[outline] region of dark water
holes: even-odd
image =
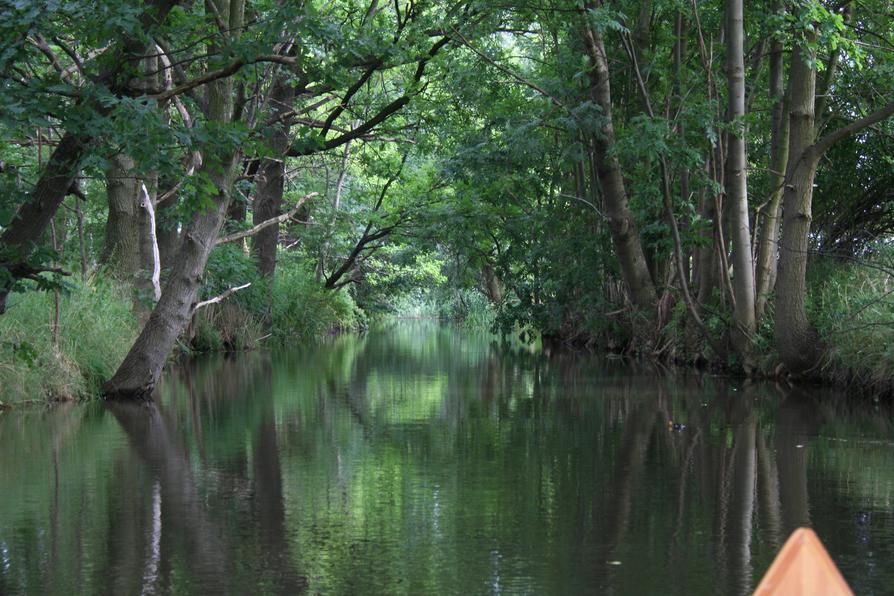
[[[814,526],[857,594],[894,593],[894,425],[889,414],[867,406],[847,406],[842,396],[787,392],[769,384],[749,386],[712,377],[668,373],[580,355],[544,355],[516,347],[499,347],[490,338],[426,324],[404,324],[363,337],[342,337],[315,349],[272,355],[259,353],[203,360],[168,375],[156,407],[73,405],[0,415],[0,593],[63,594],[219,593],[434,594],[732,594],[752,591],[788,532],[800,525]],[[687,425],[674,431],[668,420]]]

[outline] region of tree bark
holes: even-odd
[[[781,360],[792,372],[803,373],[818,364],[820,354],[818,334],[808,321],[805,308],[807,251],[814,177],[817,164],[815,152],[809,151],[814,139],[814,117],[816,69],[807,62],[813,55],[808,47],[815,39],[808,39],[805,45],[796,45],[792,52],[790,77],[789,144],[789,156],[783,192],[783,226],[780,248],[776,303],[776,343]]]
[[[219,155],[217,159],[206,153],[205,172],[217,190],[212,200],[213,206],[196,212],[184,233],[172,270],[161,296],[139,336],[113,377],[102,386],[102,392],[108,398],[133,399],[149,399],[159,379],[165,362],[175,342],[190,321],[201,284],[205,265],[226,217],[235,180],[238,149],[233,148],[229,154]],[[234,84],[232,79],[219,79],[209,84],[207,94],[209,120],[225,125],[234,121]],[[243,20],[244,0],[217,2],[220,13],[228,16],[228,31],[235,35],[239,34]]]
[[[482,279],[485,292],[492,304],[498,305],[502,302],[503,292],[502,283],[493,265],[488,262],[482,268]]]
[[[172,265],[178,249],[180,240],[179,225],[175,218],[172,214],[173,208],[177,203],[177,198],[172,198],[164,202],[157,204],[156,212],[158,223],[156,231],[160,258],[162,268],[167,268]]]
[[[628,287],[633,304],[651,317],[654,313],[657,298],[655,288],[648,269],[637,228],[629,207],[629,202],[619,162],[611,153],[615,140],[612,118],[611,94],[608,63],[601,33],[586,23],[584,27],[584,40],[592,64],[590,74],[592,99],[602,110],[602,123],[600,133],[593,136],[592,142],[598,175],[603,188],[605,213],[608,220],[613,244],[624,280]]]
[[[755,332],[755,284],[749,220],[746,170],[747,166],[744,129],[745,103],[743,0],[726,0],[726,28],[728,95],[728,118],[731,125],[728,135],[726,170],[726,195],[730,215],[733,268],[733,286],[735,297],[733,340],[747,372],[753,368],[752,339]]]
[[[783,60],[783,45],[781,41],[773,40],[770,53],[770,98],[773,103],[771,120],[770,195],[768,202],[759,213],[758,240],[756,266],[756,293],[755,312],[756,320],[760,321],[764,314],[769,296],[773,291],[778,263],[779,218],[782,201],[785,171],[788,155],[789,130],[786,108]]]
[[[271,96],[273,107],[271,116],[278,120],[273,130],[269,145],[274,157],[263,158],[258,170],[253,208],[253,219],[257,223],[279,216],[281,212],[285,180],[285,157],[289,147],[289,126],[281,120],[280,116],[290,109],[295,94],[294,87],[286,83],[279,77],[275,83]],[[279,232],[279,224],[275,224],[257,233],[253,239],[252,252],[257,262],[259,272],[262,277],[272,277],[275,271]]]
[[[153,267],[153,247],[150,241],[151,225],[147,210],[143,207],[142,182],[135,172],[135,161],[128,156],[121,154],[113,157],[111,166],[106,173],[106,180],[108,207],[105,241],[101,262],[108,267],[112,275],[120,280],[129,282],[136,290],[144,290],[149,287],[147,283]]]

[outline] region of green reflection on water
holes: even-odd
[[[203,359],[169,373],[155,407],[64,406],[43,412],[17,412],[0,417],[0,593],[293,593],[306,588],[315,593],[706,593],[745,593],[751,590],[789,531],[799,525],[814,525],[858,593],[884,593],[894,582],[894,522],[890,510],[894,479],[890,414],[814,401],[810,395],[784,395],[772,386],[731,384],[718,378],[671,374],[581,355],[551,355],[431,323],[414,323],[341,338],[299,351]]]

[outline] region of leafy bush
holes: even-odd
[[[85,397],[96,393],[102,381],[112,375],[138,334],[139,326],[132,310],[132,303],[127,290],[110,281],[93,282],[71,288],[61,295],[58,348],[53,345],[52,330],[54,301],[52,292],[31,291],[11,296],[8,312],[0,318],[0,384],[3,401],[18,402],[51,398],[70,398]]]

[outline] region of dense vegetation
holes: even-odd
[[[304,340],[338,329],[360,328],[382,314],[462,316],[500,331],[690,363],[711,364],[750,374],[853,379],[884,388],[894,376],[890,253],[894,59],[894,5],[887,0],[774,2],[650,0],[612,2],[549,0],[520,3],[347,0],[282,3],[263,0],[44,2],[21,0],[0,7],[0,266],[0,377],[6,400],[28,395],[138,397],[151,394],[172,351],[245,349]]]

